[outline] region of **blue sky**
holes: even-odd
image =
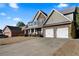
[[[0,3],[0,29],[2,29],[7,25],[15,26],[19,20],[20,21],[21,21],[25,23],[26,25],[27,23],[28,22],[32,20],[34,15],[35,15],[38,10],[41,10],[48,14],[50,13],[52,9],[62,10],[62,9],[74,6],[79,6],[79,4],[77,3],[73,3],[69,4],[65,3]]]

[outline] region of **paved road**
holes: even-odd
[[[34,38],[32,39],[31,37],[31,40],[23,41],[24,42],[13,43],[15,44],[4,45],[0,46],[0,56],[46,56],[51,55],[49,56],[53,55],[54,52],[58,49],[69,40],[67,39],[57,39],[43,38]],[[26,37],[26,39],[27,39],[27,38]]]

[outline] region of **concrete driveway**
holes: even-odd
[[[57,50],[67,42],[68,42],[68,39],[59,39],[45,38],[41,38],[37,37],[33,38],[35,37],[31,38],[29,36],[30,40],[28,40],[16,43],[12,44],[4,45],[0,46],[0,56],[49,56],[53,55],[53,53]],[[27,39],[27,37],[24,38]]]

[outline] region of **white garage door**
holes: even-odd
[[[45,37],[54,37],[54,30],[52,29],[46,29],[45,32]]]
[[[68,38],[68,28],[67,27],[65,28],[58,28],[57,31],[57,38]]]

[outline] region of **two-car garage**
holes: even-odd
[[[64,27],[66,28],[55,28],[57,29],[51,28],[46,28],[45,31],[45,37],[49,37],[56,38],[68,38],[68,27]]]
[[[44,37],[48,37],[51,38],[49,37],[54,38],[75,38],[75,29],[73,28],[75,28],[73,23],[71,19],[63,15],[63,14],[56,10],[53,10],[49,15],[49,17],[48,17],[43,25],[45,26],[43,26],[44,30]],[[70,16],[69,15],[69,17],[70,17]],[[73,26],[73,27],[72,28],[72,26]]]

